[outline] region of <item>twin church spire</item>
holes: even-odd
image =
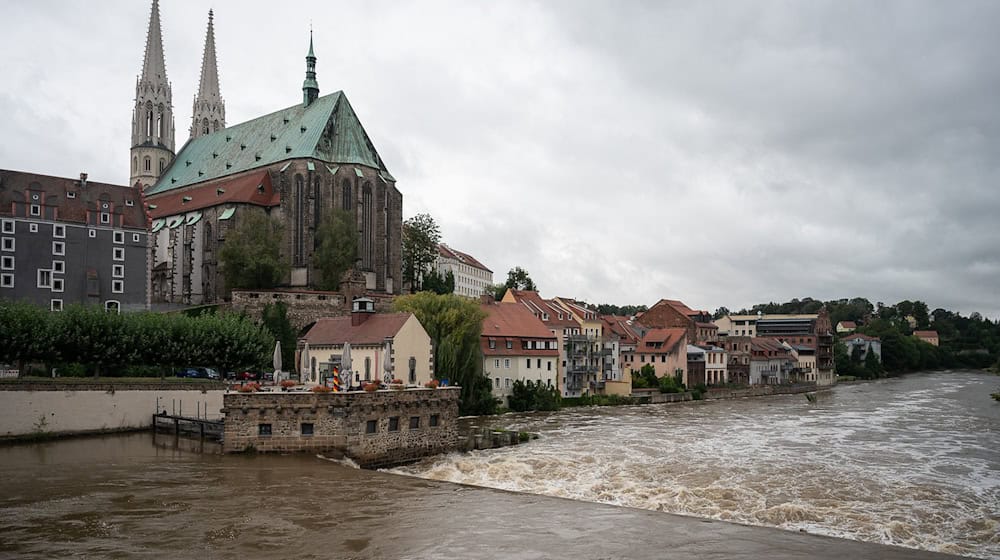
[[[130,185],[144,189],[156,183],[175,155],[175,132],[171,86],[167,78],[158,0],[153,0],[151,9],[141,76],[137,78],[135,100],[133,111]],[[225,104],[220,91],[214,31],[214,15],[210,9],[208,19],[199,86],[193,104],[190,137],[195,138],[225,128]],[[304,105],[308,105],[318,97],[319,89],[315,72],[315,59],[311,30],[305,82],[303,86]]]

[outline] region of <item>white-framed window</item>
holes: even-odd
[[[52,280],[51,271],[47,269],[38,269],[37,274],[37,288],[47,288],[51,289],[52,285]]]
[[[15,222],[12,220],[5,220],[0,221],[0,232],[7,234],[11,234],[15,233]]]
[[[60,238],[65,238],[66,230],[65,225],[61,224],[53,224],[53,237]]]
[[[113,242],[117,244],[121,244],[124,243],[124,232],[120,231],[114,231],[113,234]]]
[[[110,214],[106,212],[102,212],[100,215],[100,223],[103,224],[109,224],[110,222]]]
[[[119,264],[115,264],[112,268],[112,278],[124,278],[124,265]]]
[[[116,293],[119,294],[124,292],[124,280],[112,280],[112,293]]]
[[[96,230],[94,229],[90,229],[89,228],[88,233],[89,238],[96,238]]]
[[[495,369],[499,369],[500,367],[500,359],[495,359]]]
[[[63,299],[52,299],[50,302],[50,311],[63,311]]]
[[[52,241],[52,254],[54,255],[61,256],[65,255],[65,243],[60,241]]]
[[[15,251],[15,238],[4,237],[0,242],[0,246],[3,251],[8,251],[12,252]]]
[[[506,369],[510,369],[511,365],[511,361],[509,358],[505,358],[504,361],[504,368]]]
[[[14,288],[14,275],[11,273],[4,273],[0,275],[0,287],[5,288]]]
[[[15,266],[15,260],[13,256],[7,255],[0,257],[0,269],[5,270],[14,270]]]
[[[64,292],[64,278],[52,278],[51,282],[52,282],[51,290],[54,292]]]
[[[40,205],[35,204],[31,204],[29,207],[29,214],[32,216],[40,216],[41,214],[40,209]]]
[[[140,239],[140,234],[136,233],[133,233],[132,237],[132,241],[135,243],[139,243],[141,238]]]
[[[116,300],[108,300],[105,304],[105,311],[109,312],[120,313],[120,302]]]
[[[36,223],[30,223],[29,226],[29,232],[32,233],[37,233],[38,231],[38,224]]]
[[[59,260],[52,260],[52,272],[57,274],[61,274],[65,273],[65,261]]]
[[[113,247],[113,260],[118,261],[125,261],[125,252],[123,247]]]
[[[130,199],[126,199],[125,203],[127,204],[125,205],[131,207],[134,206],[134,202]]]
[[[76,193],[71,191],[70,191],[66,193],[66,197],[69,199],[75,199],[76,197]]]

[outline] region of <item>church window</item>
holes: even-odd
[[[213,121],[213,132],[216,131],[218,131],[220,127],[220,124],[218,120],[214,120],[216,121]]]
[[[162,113],[157,114],[156,123],[156,134],[157,138],[161,138],[162,140],[163,134],[163,117]]]
[[[204,118],[202,122],[202,130],[203,134],[208,134],[209,132],[209,122],[207,118]]]
[[[151,136],[153,127],[153,113],[151,110],[147,110],[146,119],[145,134],[147,137]]]
[[[151,158],[147,155],[144,159],[144,170],[147,171],[151,171]]]
[[[363,265],[366,270],[374,270],[375,221],[374,210],[375,210],[371,183],[365,183],[362,193],[362,214],[363,218],[362,225],[362,255]]]
[[[159,163],[159,173],[161,173],[162,174],[165,169],[166,165],[166,162],[164,158],[160,158]]]
[[[138,159],[137,157],[133,157],[133,164],[132,166],[133,172],[138,171]]]
[[[352,187],[350,181],[345,179],[342,185],[342,195],[343,209],[348,211],[352,210]]]

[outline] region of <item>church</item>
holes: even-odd
[[[151,296],[152,302],[195,305],[218,302],[226,297],[223,267],[218,257],[227,233],[255,212],[264,214],[283,224],[282,257],[291,267],[283,285],[297,290],[315,286],[319,274],[311,258],[317,246],[316,232],[329,209],[340,208],[351,213],[357,224],[359,243],[353,278],[364,278],[366,290],[393,295],[401,292],[402,195],[342,90],[320,96],[311,32],[301,102],[240,124],[227,126],[219,83],[212,11],[209,16],[198,92],[194,100],[189,140],[176,152],[171,86],[166,73],[158,0],[153,0],[141,76],[137,80],[133,112],[130,184],[141,192],[151,223]]]

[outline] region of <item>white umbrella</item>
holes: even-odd
[[[273,355],[274,379],[275,383],[279,381],[279,376],[281,372],[282,362],[280,341],[277,341]]]
[[[313,381],[311,370],[311,360],[309,354],[309,343],[306,342],[301,353],[300,370],[300,382]]]
[[[351,370],[352,366],[351,349],[349,342],[345,342],[342,350],[341,367],[341,371],[346,374],[347,382],[343,384],[346,388],[350,388],[353,382],[353,375]]]
[[[389,383],[392,379],[392,369],[393,371],[391,360],[391,347],[389,342],[386,342],[384,347],[383,354],[383,368],[385,372],[384,378],[386,383]]]

